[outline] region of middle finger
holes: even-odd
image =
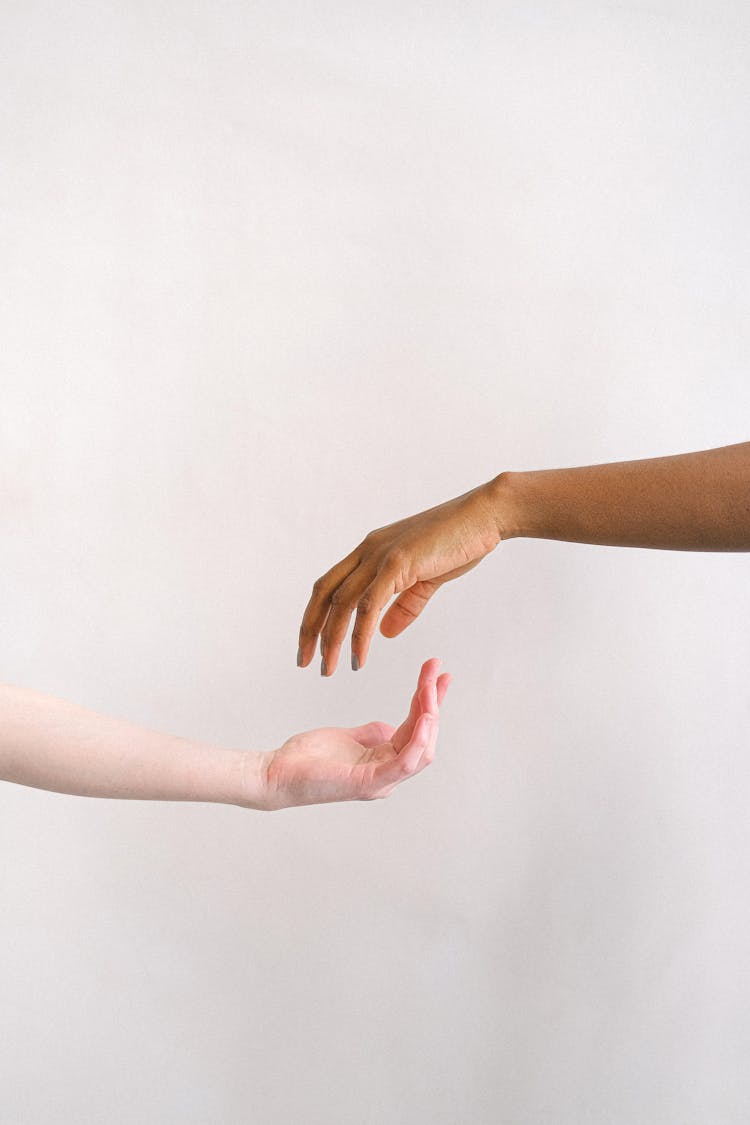
[[[321,662],[321,675],[325,676],[332,675],[336,669],[341,648],[351,616],[362,594],[371,582],[372,574],[370,569],[361,565],[344,580],[330,595],[330,608],[320,636]]]

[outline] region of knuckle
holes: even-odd
[[[327,583],[327,575],[324,575],[317,578],[314,582],[312,588],[313,592],[317,595],[322,595],[325,591]]]
[[[357,611],[358,615],[365,616],[373,610],[374,604],[371,594],[364,594],[359,600],[357,607]]]
[[[386,568],[392,571],[401,571],[404,567],[408,560],[407,554],[402,547],[394,546],[388,550],[384,556],[383,562]]]
[[[350,594],[344,586],[340,586],[334,591],[330,599],[332,607],[336,609],[348,608],[352,603],[352,599]]]
[[[317,631],[311,626],[309,624],[303,623],[300,627],[299,635],[302,640],[311,639],[317,636]]]

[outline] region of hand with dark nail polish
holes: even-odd
[[[363,667],[381,613],[391,598],[395,596],[379,627],[384,636],[394,637],[411,624],[442,584],[471,570],[500,540],[489,487],[485,486],[440,506],[371,533],[355,551],[316,582],[302,621],[299,640],[302,667],[310,665],[319,636],[328,676],[335,673],[350,619],[355,614],[351,640],[351,668],[356,671]]]
[[[353,551],[315,582],[300,626],[298,663],[310,665],[319,637],[328,675],[335,673],[350,619],[355,614],[351,638],[352,669],[363,668],[379,619],[381,635],[392,639],[416,621],[434,594],[448,582],[469,572],[503,540],[521,537],[606,545],[697,551],[750,551],[750,441],[692,453],[572,468],[504,473],[456,498],[371,532]]]

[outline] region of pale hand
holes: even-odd
[[[292,736],[278,749],[265,756],[264,769],[264,808],[270,810],[302,805],[349,800],[368,800],[387,797],[400,782],[420,772],[433,760],[439,725],[439,709],[450,682],[449,674],[438,675],[440,660],[432,659],[423,664],[408,716],[398,728],[377,721],[355,728],[322,728]]]

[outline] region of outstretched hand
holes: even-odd
[[[335,671],[351,616],[356,611],[351,640],[352,669],[363,667],[381,613],[392,597],[397,596],[381,620],[380,631],[385,637],[395,637],[412,623],[441,585],[470,571],[499,543],[501,536],[495,514],[494,481],[440,505],[370,533],[359,546],[314,583],[312,594],[304,613],[299,634],[298,665],[305,667],[311,662],[320,635],[321,675],[330,675]]]
[[[440,660],[431,658],[422,667],[407,717],[397,729],[383,722],[372,722],[356,728],[323,728],[294,735],[279,748],[267,755],[264,763],[265,797],[264,807],[271,810],[300,805],[347,800],[368,800],[387,797],[400,782],[418,773],[433,760],[439,725],[439,709],[451,681],[448,673],[439,674]]]

